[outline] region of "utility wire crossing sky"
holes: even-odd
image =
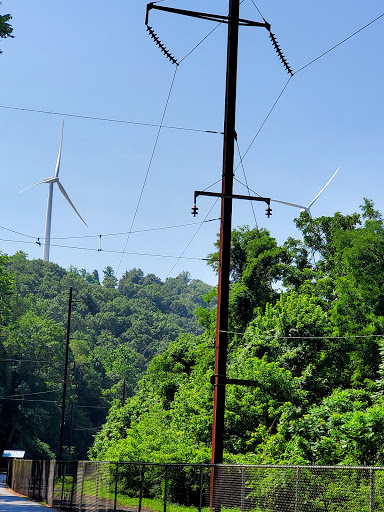
[[[63,6],[46,0],[12,2],[4,0],[0,12],[13,14],[14,39],[1,41],[2,97],[0,108],[0,151],[4,178],[0,194],[1,224],[10,236],[2,238],[0,249],[8,255],[22,249],[32,258],[41,258],[44,230],[48,186],[36,187],[19,195],[20,190],[54,173],[62,120],[66,118],[60,172],[69,196],[90,227],[86,228],[69,206],[57,193],[53,196],[52,239],[81,238],[79,246],[52,243],[50,260],[66,267],[72,265],[90,271],[112,265],[119,277],[126,270],[137,266],[164,279],[187,269],[194,277],[216,284],[216,277],[205,261],[219,230],[219,221],[196,224],[190,219],[194,190],[219,191],[221,172],[226,50],[226,25],[151,10],[150,25],[162,43],[179,62],[177,67],[161,53],[145,28],[146,1],[128,3],[117,0],[107,10],[98,2],[68,0]],[[373,199],[377,208],[384,211],[382,160],[383,119],[382,84],[383,5],[379,2],[324,2],[320,5],[299,1],[293,8],[284,2],[242,1],[240,17],[268,23],[293,74],[288,76],[265,29],[240,27],[237,121],[236,194],[255,193],[285,202],[308,205],[340,165],[340,171],[311,209],[313,217],[357,211],[364,195]],[[265,227],[281,243],[289,236],[300,237],[293,220],[299,211],[282,204],[274,204],[272,219],[266,219],[263,204],[243,204],[234,202],[233,224]],[[214,198],[199,197],[199,220],[218,219],[221,210]],[[162,4],[176,8],[207,11],[206,2],[170,0]],[[227,16],[227,0],[212,0],[208,11]],[[161,227],[184,225],[170,232]],[[126,233],[125,237],[109,236],[102,234]]]

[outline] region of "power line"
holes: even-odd
[[[65,237],[51,237],[51,240],[60,240],[79,239],[94,238],[116,236],[121,236],[129,234],[136,234],[163,230],[183,228],[200,224],[214,221],[219,220],[216,218],[214,219],[209,219],[202,221],[198,222],[194,222],[176,225],[164,226],[153,228],[147,228],[139,230],[134,230],[130,232],[104,233],[105,234],[91,235],[69,236]],[[0,226],[0,228],[19,235],[36,240],[44,241],[46,239],[43,237],[38,237],[19,232],[3,226]]]
[[[0,362],[25,362],[42,363],[52,364],[52,360],[41,360],[23,359],[5,358],[0,358]],[[57,364],[59,364],[58,362]]]
[[[101,406],[85,405],[76,405],[77,408],[86,408],[103,409],[110,409],[110,407],[108,406]]]
[[[135,234],[158,231],[174,229],[183,228],[210,222],[217,220],[217,218],[213,219],[209,219],[199,222],[194,222],[176,225],[168,226],[162,226],[155,228],[147,228],[139,230],[133,230],[128,232],[110,233],[103,234],[99,235],[87,235],[67,237],[51,237],[51,240],[79,239],[86,238],[99,238],[100,236],[104,237],[117,236],[121,236],[131,234]]]
[[[130,232],[132,231],[137,215],[147,181],[152,164],[154,156],[157,146],[160,134],[167,109],[175,80],[178,67],[176,66],[169,90],[162,116],[160,124],[158,130],[154,145],[146,173],[142,187],[136,207],[131,224],[130,228]],[[127,245],[130,237],[130,233],[129,233],[126,240],[124,247],[123,253],[121,257],[117,268],[116,275],[118,274]]]
[[[58,112],[50,111],[39,109],[35,109],[24,107],[4,105],[0,105],[0,108],[10,110],[23,111],[31,113],[37,113],[64,117],[68,117],[87,120],[107,122],[125,124],[148,127],[159,127],[160,125],[153,123],[149,123],[119,119],[108,118],[93,116],[88,116],[79,114],[75,114],[63,112]],[[219,131],[203,129],[199,129],[187,127],[183,127],[167,125],[163,125],[162,128],[174,130],[197,132],[203,133],[218,134],[222,135],[224,132]]]
[[[166,278],[168,278],[171,273],[174,269],[180,260],[181,259],[185,259],[184,254],[200,230],[203,224],[202,222],[201,224],[185,247],[181,254],[177,259],[177,260],[167,275]],[[206,219],[213,209],[214,207],[217,203],[218,199],[216,199],[216,200],[208,212],[204,220]],[[204,258],[203,260],[208,261],[208,258]]]
[[[251,142],[244,153],[241,162],[236,166],[235,171],[236,171],[254,143],[256,139],[260,133],[266,123],[276,106],[288,85],[293,75],[291,75],[280,92],[278,96],[259,128]]]
[[[101,426],[93,427],[82,427],[84,428],[77,427],[72,430],[76,431],[88,431],[101,430],[103,426],[104,425],[99,425]]]
[[[0,398],[0,400],[18,401],[23,403],[30,402],[34,402],[53,403],[60,403],[60,400],[54,401],[56,400],[41,400],[35,399],[25,400],[22,398]]]
[[[225,331],[220,331],[229,334],[244,336],[248,336],[264,340],[279,339],[291,340],[296,339],[309,339],[307,340],[316,339],[343,339],[352,338],[363,339],[375,337],[383,338],[384,334],[357,335],[332,336],[325,335],[319,336],[283,336],[279,335],[261,336],[260,335],[247,332]]]
[[[222,25],[222,23],[218,23],[211,31],[207,33],[205,37],[188,52],[179,62],[179,64],[180,64],[190,56],[206,39],[215,31]],[[222,133],[223,135],[223,132],[219,132]]]
[[[51,244],[51,247],[63,248],[79,250],[95,252],[102,252],[114,254],[143,256],[165,258],[172,258],[179,259],[181,258],[189,260],[193,260],[206,261],[208,258],[187,257],[172,255],[155,254],[147,253],[131,252],[125,251],[109,250],[103,249],[102,251],[98,250],[100,249],[83,247],[64,245],[55,244]],[[35,244],[32,242],[21,240],[16,240],[0,239],[0,241],[6,242],[26,244]]]
[[[242,157],[239,146],[237,134],[236,133],[235,138],[236,144],[239,156],[240,162],[243,172],[244,178],[246,183],[246,187],[248,192],[248,195],[252,195],[250,193],[250,189],[248,185],[248,181],[246,175]],[[255,222],[256,227],[258,227],[253,201],[250,201],[253,214]]]
[[[265,19],[260,10],[254,1],[255,0],[251,0],[252,3],[260,15],[263,19],[265,22]]]
[[[320,55],[303,66],[293,73],[294,75],[300,72],[304,69],[323,57],[356,35],[377,21],[384,16],[384,13],[383,13],[350,35],[329,49]]]
[[[56,389],[56,390],[47,391],[43,391],[30,393],[21,393],[7,396],[1,397],[4,399],[10,399],[14,398],[21,397],[36,395],[42,394],[55,393],[60,391],[60,389]]]
[[[368,27],[377,21],[384,16],[384,13],[383,13],[353,33],[352,34],[335,45],[297,70],[291,75],[280,92],[278,96],[258,130],[255,135],[244,154],[243,155],[243,159],[249,151],[251,147],[260,133],[278,102],[285,91],[291,79],[300,72],[314,63],[356,35],[360,32]],[[240,166],[241,162],[240,162],[235,169],[236,170]]]
[[[36,237],[19,232],[6,227],[0,226],[0,229],[4,229],[5,230],[13,233],[22,236],[29,238],[33,238],[35,240],[38,238]]]

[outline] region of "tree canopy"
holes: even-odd
[[[313,219],[304,211],[296,221],[304,240],[289,239],[281,245],[264,229],[240,227],[232,232],[232,245],[228,367],[228,377],[253,380],[255,387],[227,385],[225,423],[225,462],[308,464],[383,464],[384,346],[384,221],[370,200],[365,200],[359,213]],[[210,462],[210,452],[213,390],[209,382],[213,369],[215,311],[200,305],[197,315],[206,332],[199,335],[182,335],[152,359],[134,394],[123,408],[116,405],[111,411],[103,428],[96,438],[90,455],[97,459],[188,462]],[[215,267],[218,255],[212,252],[208,261]],[[214,295],[213,290],[206,299]]]
[[[196,334],[203,332],[194,314],[195,309],[206,305],[202,297],[210,290],[209,286],[198,280],[194,280],[185,272],[164,282],[152,274],[145,276],[139,268],[126,272],[118,282],[111,267],[105,269],[101,285],[97,271],[90,272],[72,267],[66,270],[53,263],[28,259],[25,253],[19,252],[12,256],[0,255],[0,412],[2,419],[0,423],[0,449],[15,447],[26,449],[28,457],[49,458],[58,452],[61,396],[65,348],[69,286],[73,288],[73,301],[72,305],[68,400],[64,443],[66,456],[85,458],[95,433],[100,430],[109,409],[114,402],[121,403],[123,392],[129,397],[133,396],[137,384],[154,356],[163,352],[171,342],[184,332]]]
[[[0,38],[4,39],[9,37],[13,38],[14,36],[12,35],[13,29],[9,22],[12,18],[13,17],[9,14],[0,15]],[[0,53],[1,55],[2,51],[0,48]]]

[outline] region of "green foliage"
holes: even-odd
[[[152,358],[166,349],[169,343],[185,330],[197,334],[202,331],[194,314],[195,307],[205,305],[202,297],[211,288],[185,273],[164,282],[152,274],[145,276],[141,270],[134,269],[126,273],[118,284],[111,267],[105,268],[102,287],[96,270],[91,273],[71,266],[68,271],[52,263],[39,260],[28,260],[25,253],[19,252],[10,257],[0,256],[0,302],[1,306],[0,357],[10,361],[0,361],[0,411],[8,411],[0,423],[0,449],[12,447],[27,448],[29,456],[46,458],[58,450],[61,396],[65,347],[69,286],[74,287],[71,320],[68,389],[64,443],[66,457],[71,443],[71,457],[85,458],[94,435],[100,428],[112,403],[121,401],[124,383],[127,397],[133,395],[138,382]]]
[[[13,29],[9,22],[12,18],[13,17],[9,14],[4,14],[6,15],[0,15],[0,38],[4,39],[9,37],[13,38],[14,36],[12,35]],[[0,48],[0,53],[1,55],[2,51]]]
[[[281,246],[264,230],[241,227],[232,232],[232,246],[230,306],[230,328],[227,373],[230,378],[253,380],[253,387],[227,385],[224,441],[226,462],[290,464],[383,464],[384,336],[384,222],[371,201],[365,200],[360,213],[313,219],[304,211],[296,222],[302,231],[305,243],[291,239]],[[211,433],[213,390],[209,383],[213,370],[213,343],[215,332],[215,310],[202,305],[196,311],[200,323],[206,330],[202,337],[180,336],[163,353],[152,360],[137,389],[126,405],[124,417],[111,413],[96,440],[92,452],[94,458],[152,461],[208,462]],[[125,284],[125,293],[130,294],[144,277],[132,272]],[[330,481],[324,495],[315,499],[339,499],[339,488]],[[217,252],[209,255],[209,264],[217,269]],[[365,486],[357,484],[354,492],[361,496]]]

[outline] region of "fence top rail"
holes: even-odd
[[[384,470],[384,466],[359,466],[337,465],[289,465],[267,464],[263,465],[247,464],[220,464],[198,463],[168,463],[146,462],[122,461],[91,461],[87,460],[71,461],[41,460],[24,459],[19,461],[20,463],[29,462],[55,462],[58,464],[76,464],[80,463],[84,464],[107,465],[127,465],[146,466],[197,467],[203,467],[207,468],[211,467],[224,468],[236,468],[259,469],[295,469],[318,470],[349,470],[382,471]]]

